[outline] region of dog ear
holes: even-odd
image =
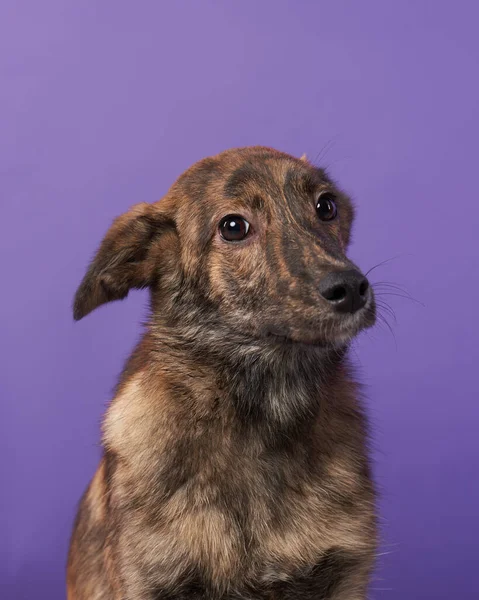
[[[158,205],[142,203],[134,206],[126,213],[116,219],[105,236],[76,293],[73,308],[74,319],[79,320],[104,303],[125,298],[131,288],[141,289],[150,286],[154,279],[158,265],[151,257],[151,250],[154,240],[166,229],[174,227],[174,221],[160,210]]]
[[[307,157],[306,153],[302,153],[304,154],[300,157],[300,160],[307,163],[309,162]]]

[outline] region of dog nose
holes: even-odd
[[[361,273],[355,270],[340,271],[332,272],[325,276],[320,283],[319,290],[321,294],[334,308],[337,312],[346,313],[354,313],[366,305],[369,294],[369,282]]]

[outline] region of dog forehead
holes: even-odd
[[[272,192],[277,195],[278,189],[282,189],[288,180],[309,177],[317,177],[316,169],[310,164],[290,155],[272,149],[260,147],[250,147],[252,148],[241,149],[237,152],[226,152],[218,157],[226,162],[226,168],[224,172],[224,192],[227,197],[236,197],[256,191]]]
[[[324,181],[320,170],[302,160],[281,152],[268,148],[256,147],[229,150],[197,162],[180,176],[174,187],[178,189],[186,202],[203,204],[204,200],[209,206],[214,198],[218,200],[239,199],[250,203],[254,209],[271,199],[276,200],[284,195],[285,186],[305,184],[314,187]]]

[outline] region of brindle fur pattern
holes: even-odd
[[[348,342],[360,329],[374,322],[374,300],[362,316],[337,317],[317,291],[317,283],[328,271],[355,267],[345,256],[353,217],[351,202],[324,172],[309,163],[265,147],[235,149],[201,161],[184,173],[159,203],[137,205],[113,223],[76,294],[73,316],[78,320],[103,303],[125,297],[131,288],[150,287],[152,311],[143,337],[125,367],[103,423],[103,459],[82,499],[72,536],[68,565],[68,600],[252,599],[277,600],[309,599],[364,600],[376,546],[374,495],[368,462],[366,423],[346,355]],[[227,214],[241,214],[251,223],[252,235],[241,243],[227,243],[218,236],[218,222]],[[321,190],[335,192],[339,217],[328,223],[318,221],[314,199]]]

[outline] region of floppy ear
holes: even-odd
[[[174,227],[173,220],[160,210],[157,205],[142,203],[132,207],[130,211],[122,215],[115,220],[106,235],[76,293],[73,308],[74,319],[79,320],[104,303],[125,298],[131,288],[141,289],[149,286],[153,282],[157,266],[151,255],[152,244],[157,236],[167,228]]]

